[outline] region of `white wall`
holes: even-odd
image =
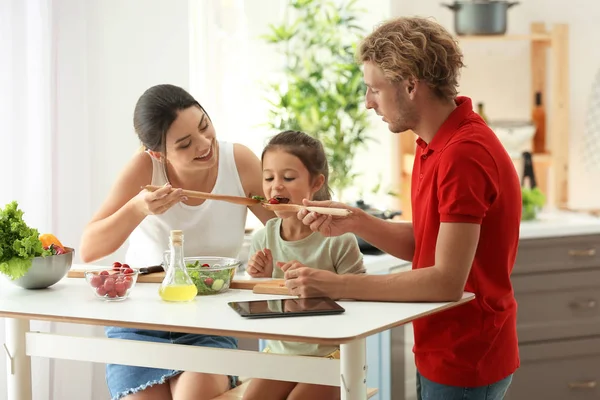
[[[155,84],[168,82],[187,87],[189,82],[188,1],[184,0],[166,2],[161,0],[95,0],[83,2],[66,0],[54,0],[54,23],[56,28],[57,64],[57,90],[56,94],[57,132],[56,182],[64,189],[57,191],[53,202],[54,208],[55,233],[65,244],[78,248],[83,227],[100,205],[118,173],[139,145],[132,128],[132,116],[134,103],[145,89]],[[50,359],[50,384],[34,393],[36,400],[105,399],[109,397],[104,378],[104,365]],[[102,328],[64,324],[52,324],[52,332],[80,335],[103,335]],[[48,382],[47,372],[43,370],[39,373],[34,372],[34,382]],[[110,263],[124,254],[121,250],[102,262]],[[0,399],[6,398],[4,392],[0,390]]]
[[[102,203],[118,173],[139,146],[132,124],[133,108],[138,97],[151,85],[167,82],[187,87],[189,82],[188,1],[134,0],[124,2],[117,0],[97,0],[82,2],[55,0],[58,55],[58,88],[57,99],[59,154],[59,179],[65,186],[55,210],[59,223],[56,234],[65,242],[78,246],[83,227]],[[68,188],[75,189],[76,196],[68,192]],[[122,251],[112,257],[120,258]],[[112,263],[112,258],[104,261]]]
[[[600,3],[589,0],[527,0],[509,9],[508,34],[528,34],[532,22],[545,22],[548,29],[552,23],[565,23],[569,25],[570,37],[569,77],[570,81],[570,186],[569,190],[570,206],[574,208],[600,208],[600,187],[596,184],[600,179],[600,171],[585,171],[581,160],[582,138],[585,117],[593,79],[600,66],[600,52],[597,47],[600,42]],[[487,115],[492,119],[526,119],[531,116],[529,47],[527,42],[469,42],[462,45],[467,66],[462,75],[460,93],[473,98],[474,102],[481,101],[485,103]],[[453,15],[451,11],[441,6],[440,1],[428,0],[412,1],[392,1],[392,15],[397,16],[417,15],[434,18],[453,32]],[[552,95],[551,87],[548,96]]]

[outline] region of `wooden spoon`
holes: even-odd
[[[255,199],[247,197],[224,195],[219,195],[215,194],[196,191],[182,189],[182,194],[186,196],[191,198],[195,198],[211,200],[219,200],[242,205],[250,206],[259,204],[260,200]],[[144,187],[145,189],[152,192],[162,188],[159,186],[148,185]]]
[[[304,209],[321,214],[339,216],[345,217],[353,213],[352,211],[347,209],[341,208],[324,207],[308,206],[309,207],[296,204],[278,204],[262,203],[263,207],[272,211],[289,212],[297,212]]]

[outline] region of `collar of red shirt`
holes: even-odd
[[[461,124],[473,110],[470,97],[460,96],[454,100],[457,106],[440,127],[429,144],[428,144],[420,138],[417,138],[416,143],[422,149],[425,154],[429,154],[437,149],[442,149],[458,129]]]

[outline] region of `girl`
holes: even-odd
[[[247,207],[223,202],[188,199],[172,187],[230,195],[247,196],[251,193],[260,193],[260,161],[249,149],[241,145],[218,141],[209,116],[200,104],[182,88],[170,85],[158,85],[149,89],[140,97],[134,111],[134,128],[146,150],[135,155],[120,175],[101,208],[84,230],[80,251],[83,262],[91,262],[111,254],[129,238],[129,247],[124,261],[133,266],[157,265],[163,261],[163,252],[168,249],[169,230],[178,229],[185,231],[185,251],[187,256],[207,255],[236,257],[242,246]],[[106,376],[112,399],[211,399],[226,391],[235,384],[235,378],[226,376],[120,365],[107,365]],[[237,348],[236,338],[111,327],[105,327],[107,336],[113,338],[225,348]],[[264,223],[274,215],[259,205],[249,208]],[[154,192],[140,191],[140,187],[151,184],[164,187]]]
[[[278,213],[278,218],[269,220],[264,228],[254,234],[250,250],[251,257],[247,266],[247,272],[254,277],[264,277],[283,278],[284,274],[279,266],[291,262],[300,263],[308,267],[328,270],[339,274],[352,273],[364,273],[363,259],[355,236],[351,234],[334,237],[325,237],[318,233],[312,231],[298,219],[295,212]],[[273,137],[263,151],[262,155],[263,177],[263,192],[268,199],[276,197],[283,203],[302,204],[302,199],[326,200],[330,199],[328,184],[328,166],[324,150],[320,142],[303,132],[285,131]],[[256,399],[338,399],[340,394],[340,387],[259,379],[252,379],[244,396],[245,400]],[[327,346],[303,343],[274,341],[268,341],[266,351],[274,353],[305,355],[321,357],[339,358],[339,349],[335,346]]]

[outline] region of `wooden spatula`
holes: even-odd
[[[304,209],[322,214],[330,215],[339,216],[345,217],[353,213],[352,211],[344,208],[322,207],[308,206],[308,207],[296,204],[278,204],[262,203],[263,207],[272,211],[288,212],[297,212]]]
[[[219,200],[242,205],[250,206],[255,205],[260,203],[260,200],[255,199],[247,197],[224,195],[219,195],[215,194],[196,191],[182,189],[182,193],[186,196],[192,198],[208,199],[213,200]],[[161,188],[160,186],[147,185],[143,187],[149,191],[155,191]]]

